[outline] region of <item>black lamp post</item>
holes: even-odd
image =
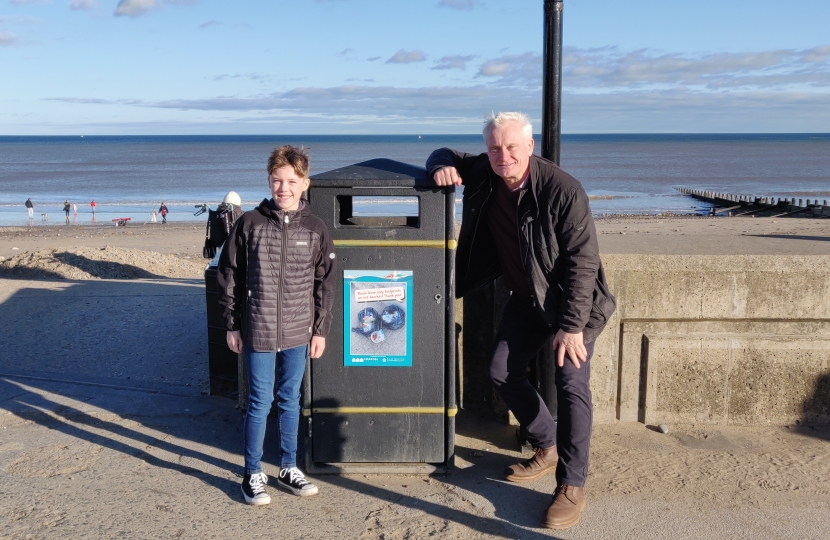
[[[562,66],[563,0],[544,0],[544,70],[542,136],[542,157],[559,164],[560,160]],[[556,354],[552,347],[551,339],[536,356],[536,388],[545,401],[552,416],[557,417],[557,393],[555,385]],[[520,434],[520,441],[524,437]]]
[[[544,0],[544,65],[542,137],[542,157],[559,164],[560,160],[562,64],[563,0]]]

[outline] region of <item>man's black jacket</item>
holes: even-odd
[[[570,333],[583,332],[584,343],[592,342],[600,333],[617,305],[607,286],[599,255],[597,236],[586,194],[580,183],[553,163],[535,155],[530,158],[529,185],[520,198],[517,212],[520,248],[527,280],[533,291],[535,304],[548,324]],[[485,215],[491,203],[495,183],[504,181],[492,171],[487,154],[474,155],[443,148],[431,153],[425,166],[431,177],[441,167],[454,166],[458,171],[464,185],[462,222],[456,260],[456,293],[459,297],[488,283],[501,275],[500,263]]]

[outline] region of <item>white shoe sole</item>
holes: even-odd
[[[297,496],[304,497],[316,495],[319,491],[316,485],[309,489],[301,490],[292,487],[284,484],[277,479],[276,485],[281,488],[290,492]]]
[[[241,489],[244,499],[247,504],[257,506],[270,504],[271,500],[270,496],[267,494],[258,498],[252,498],[248,497],[246,493]]]

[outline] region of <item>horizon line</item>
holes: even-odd
[[[281,134],[233,133],[208,133],[196,134],[192,133],[170,134],[76,134],[69,135],[63,134],[48,134],[22,135],[0,134],[0,138],[27,138],[48,137],[71,138],[102,137],[307,137],[311,136],[332,137],[364,137],[369,136],[420,137],[473,136],[483,136],[479,131],[475,133],[308,133],[304,134],[294,133]],[[830,132],[818,132],[806,131],[802,132],[788,131],[776,132],[772,131],[700,132],[696,131],[688,132],[656,132],[578,132],[562,133],[561,136],[585,135],[589,136],[650,135],[687,135],[817,135],[830,136]],[[542,137],[542,133],[534,133],[533,137]]]

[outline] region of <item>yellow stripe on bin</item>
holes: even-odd
[[[329,414],[430,414],[443,414],[446,412],[448,416],[456,416],[458,408],[447,409],[443,407],[334,407],[330,408],[320,407],[322,408],[302,409],[302,415],[306,417],[310,416],[314,413]]]
[[[454,240],[356,240],[334,240],[334,245],[338,247],[423,247],[455,250],[458,243]]]

